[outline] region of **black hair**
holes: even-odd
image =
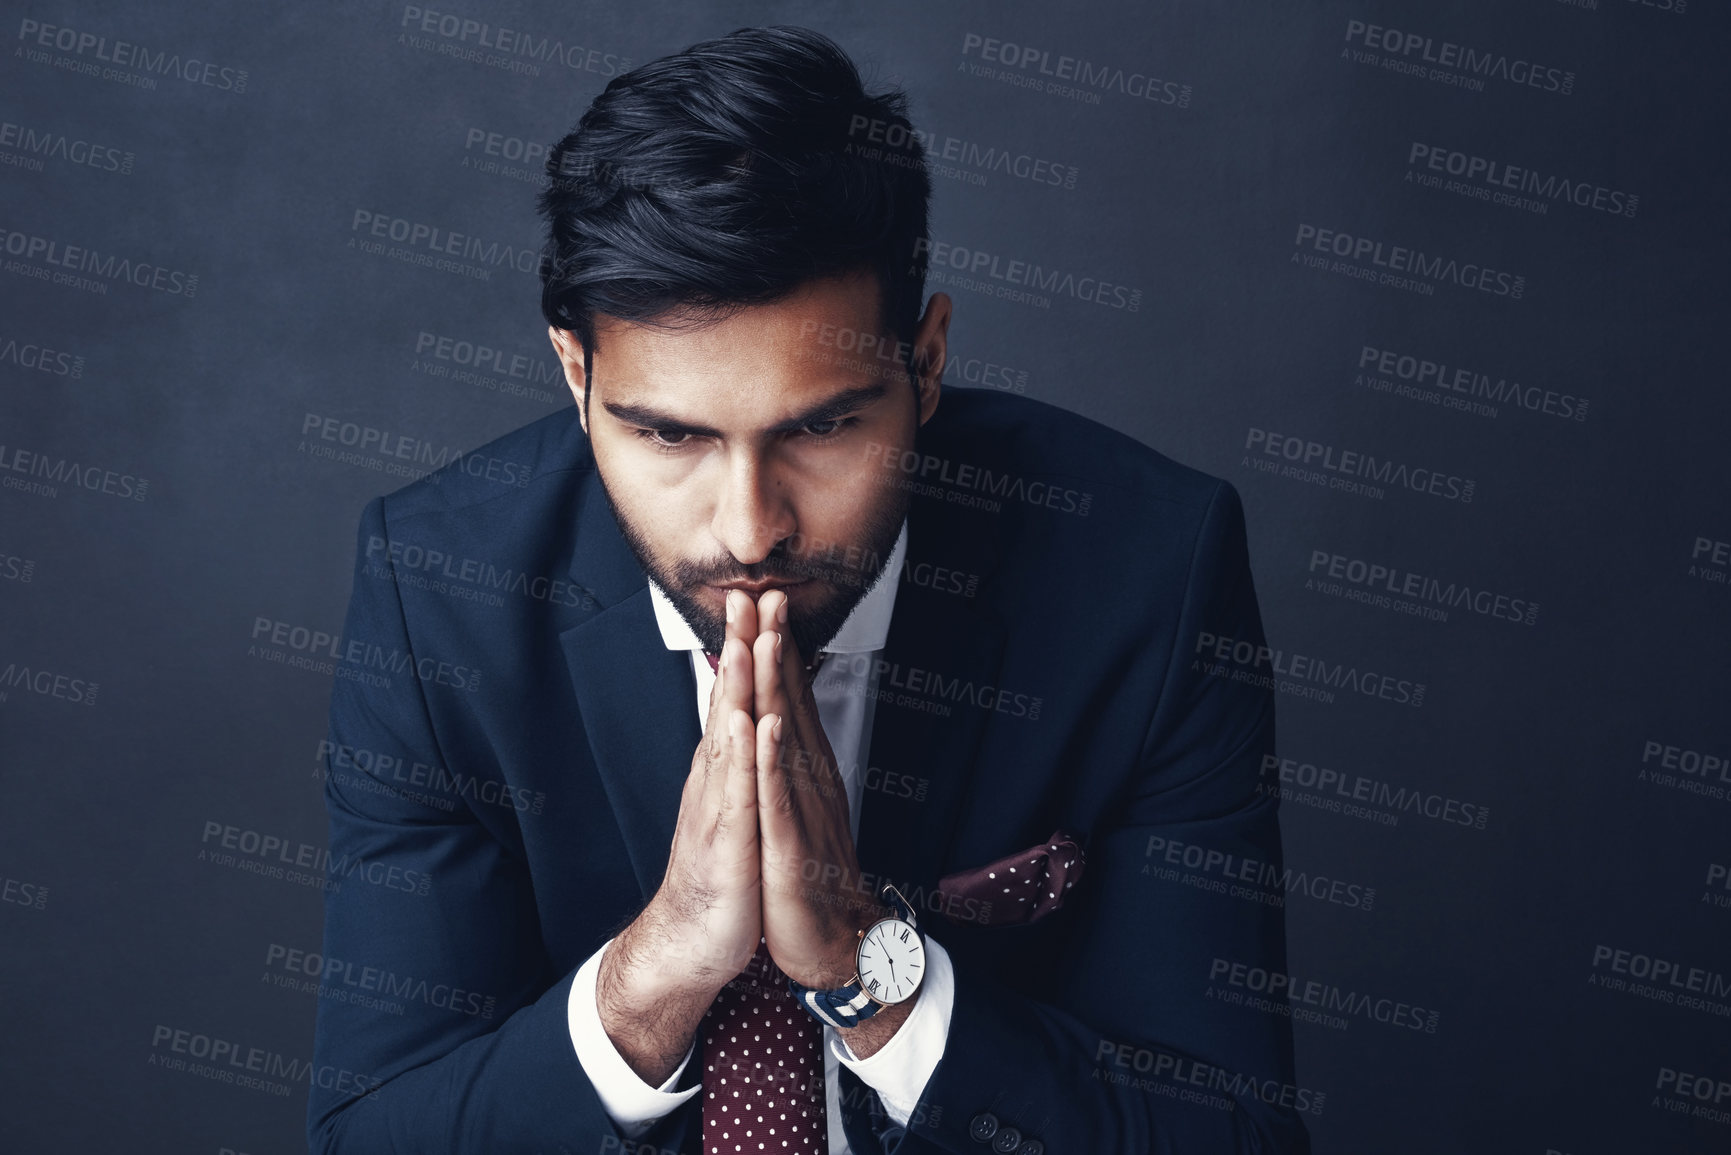
[[[648,63],[612,80],[571,131],[550,150],[538,207],[549,228],[540,263],[543,314],[550,325],[573,332],[590,358],[595,350],[595,316],[654,323],[720,319],[739,307],[775,302],[812,279],[858,272],[877,275],[881,324],[901,341],[908,365],[924,292],[930,183],[923,147],[906,115],[906,95],[897,89],[869,95],[853,62],[833,40],[805,28],[777,26],[742,29]]]

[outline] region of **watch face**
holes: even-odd
[[[867,930],[856,951],[856,959],[861,988],[874,1000],[887,1004],[900,1003],[913,996],[923,976],[926,960],[922,937],[912,924],[892,918],[878,921]]]

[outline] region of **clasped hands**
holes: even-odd
[[[698,1018],[722,987],[750,964],[761,938],[781,972],[810,988],[831,989],[854,977],[857,932],[890,913],[875,896],[862,890],[846,792],[812,693],[810,675],[787,627],[787,595],[772,589],[755,598],[741,590],[727,592],[727,624],[703,735],[684,786],[666,873],[657,893],[605,957],[596,995],[604,1026],[627,1061],[646,1079],[665,1078],[689,1044]],[[887,1043],[914,1003],[891,1005],[847,1032],[849,1047],[862,1058]]]

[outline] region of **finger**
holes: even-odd
[[[754,726],[750,715],[742,710],[730,710],[727,716],[728,751],[725,775],[720,775],[723,785],[716,815],[716,838],[739,847],[755,841],[758,829],[756,810],[758,786],[755,759],[757,747],[753,735]]]
[[[730,673],[723,691],[723,710],[740,709],[755,718],[754,707],[754,687],[752,654],[748,644],[736,637],[730,637],[724,644],[722,659]]]
[[[755,599],[744,591],[728,590],[726,595],[727,613],[726,638],[738,638],[749,647],[753,645],[760,631],[760,622]]]
[[[711,688],[708,712],[703,725],[703,734],[694,763],[695,796],[690,803],[705,822],[719,807],[725,785],[727,760],[734,745],[729,736],[728,710],[727,702],[729,685],[738,681],[737,672],[730,677],[725,644],[721,660],[717,665],[715,680]]]
[[[788,632],[784,626],[776,626],[771,618],[767,628],[759,635],[753,648],[753,668],[755,716],[761,718],[768,713],[786,714],[789,706],[784,692],[781,658],[778,651],[788,647]]]
[[[753,611],[759,627],[759,634],[752,643],[755,705],[754,716],[761,719],[766,712],[777,710],[773,698],[777,667],[778,635],[785,632],[784,623],[777,621],[777,607],[786,605],[786,594],[779,590],[769,590],[754,602]]]
[[[717,732],[716,727],[721,726],[725,715],[722,703],[724,702],[725,662],[718,660],[710,690],[705,713],[704,732],[706,736]],[[725,642],[722,653],[725,654]]]
[[[772,591],[779,599],[771,608],[771,627],[782,632],[784,640],[777,658],[778,676],[790,710],[797,711],[802,707],[802,700],[811,697],[807,692],[809,680],[804,667],[808,659],[794,642],[787,623],[789,613],[788,598],[781,591]]]
[[[792,782],[781,763],[781,750],[787,734],[786,725],[780,715],[766,714],[757,722],[755,750],[759,828],[763,839],[763,853],[766,862],[778,861],[777,856],[793,843],[796,832],[793,814]],[[778,722],[782,728],[781,738],[776,733]]]
[[[805,668],[806,660],[780,619],[787,603],[785,597],[774,609],[774,619],[785,639],[776,662],[776,675],[773,680],[777,687],[769,708],[787,717],[784,725],[793,727],[792,734],[784,734],[783,747],[799,753],[791,770],[804,774],[812,785],[834,785],[832,778],[839,782],[838,770],[822,752],[827,744],[812,687],[812,677]],[[760,687],[765,679],[754,674]]]
[[[759,604],[765,629],[754,649],[754,679],[758,718],[772,713],[784,719],[783,727],[791,727],[777,744],[778,768],[788,779],[791,805],[797,808],[809,801],[802,788],[822,780],[814,761],[822,747],[810,739],[809,727],[802,724],[796,708],[796,688],[804,677],[803,666],[785,619],[788,600],[783,592],[770,591]]]

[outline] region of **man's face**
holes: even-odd
[[[935,294],[915,337],[916,363],[932,366],[911,386],[893,336],[880,331],[876,279],[858,276],[812,282],[778,303],[741,309],[718,323],[665,329],[598,317],[588,405],[584,405],[583,351],[569,332],[550,329],[590,439],[604,491],[640,565],[665,591],[709,652],[719,652],[724,638],[726,586],[744,587],[754,598],[772,586],[785,587],[792,640],[806,661],[833,636],[888,562],[909,501],[895,464],[937,405],[949,308],[947,296]],[[860,355],[858,334],[870,334],[877,344]]]

